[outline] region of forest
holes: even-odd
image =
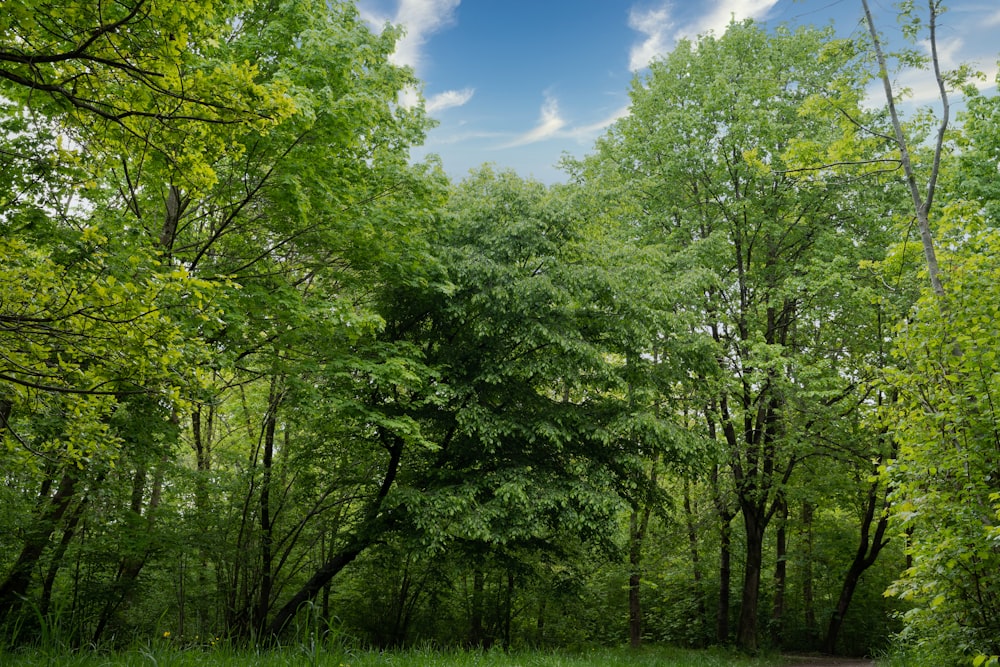
[[[887,52],[871,19],[865,39],[838,39],[829,28],[767,29],[751,21],[732,22],[725,33],[680,42],[632,83],[630,108],[581,159],[564,159],[565,183],[547,185],[488,164],[454,181],[436,158],[410,159],[433,123],[423,108],[398,102],[421,81],[391,60],[399,29],[372,30],[345,0],[6,0],[0,23],[0,656],[46,643],[75,650],[145,641],[191,646],[291,644],[311,632],[374,649],[568,647],[654,644],[867,655],[906,652],[925,665],[1000,665],[1000,98],[978,93],[973,67],[942,71],[936,56]],[[920,64],[942,92],[937,110],[910,107],[894,82],[895,63]],[[898,9],[916,39],[934,39],[940,0]]]

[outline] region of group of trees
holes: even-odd
[[[698,645],[729,643],[865,652],[899,631],[941,661],[1000,655],[1000,505],[997,349],[997,165],[1000,104],[970,92],[960,129],[868,106],[864,86],[886,70],[878,38],[835,39],[830,31],[732,23],[725,34],[681,42],[633,84],[631,109],[582,161],[567,161],[568,184],[548,187],[487,166],[452,184],[433,160],[415,165],[408,153],[430,126],[422,110],[397,103],[413,74],[390,63],[397,31],[371,32],[350,2],[220,0],[212,3],[65,0],[53,6],[15,0],[0,19],[0,252],[0,501],[0,626],[7,646],[40,636],[78,646],[153,636],[188,641],[262,641],[301,630],[344,633],[382,647],[420,640],[475,645],[656,639]],[[930,285],[920,250],[937,249]],[[962,76],[936,72],[953,89]]]

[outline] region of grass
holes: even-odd
[[[34,651],[0,653],[0,663],[7,667],[103,667],[114,666],[137,667],[280,667],[292,666],[341,667],[394,667],[777,667],[783,664],[779,657],[748,657],[721,650],[690,651],[665,647],[647,647],[639,650],[599,648],[575,652],[515,651],[508,654],[498,651],[475,652],[416,649],[387,652],[313,649],[307,646],[286,648],[272,651],[236,650],[225,647],[208,648],[178,648],[165,643],[112,653],[88,652],[67,653],[42,649]]]

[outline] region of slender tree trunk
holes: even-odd
[[[485,643],[484,616],[485,596],[485,575],[482,567],[477,565],[474,570],[473,577],[473,585],[470,612],[470,623],[467,643],[470,648],[482,648]]]
[[[720,576],[719,593],[716,617],[716,629],[717,641],[721,644],[728,644],[730,636],[730,617],[732,574],[731,560],[732,516],[721,516],[720,521]]]
[[[900,153],[900,159],[913,204],[921,237],[929,277],[933,290],[938,297],[943,297],[945,293],[940,277],[929,216],[933,202],[945,135],[949,122],[949,112],[950,108],[945,81],[941,71],[937,48],[936,31],[937,10],[933,1],[928,2],[929,10],[929,33],[933,67],[942,107],[942,119],[938,128],[930,174],[926,186],[926,194],[921,193],[896,107],[886,59],[881,46],[881,41],[874,24],[868,0],[861,0],[865,17],[872,40],[896,140]]]
[[[707,615],[705,603],[703,577],[698,547],[698,539],[691,499],[690,481],[685,480],[684,489],[684,507],[689,546],[689,552],[691,557],[693,576],[696,592],[698,621],[700,630],[698,645],[702,645],[706,634],[705,624]]]
[[[817,634],[817,622],[815,610],[813,582],[813,538],[813,520],[815,508],[811,502],[805,500],[802,505],[802,520],[805,544],[805,552],[803,561],[802,592],[805,625],[810,644],[815,641]]]
[[[781,498],[778,511],[778,523],[775,542],[776,556],[774,579],[774,594],[771,633],[774,645],[781,647],[783,638],[783,625],[785,609],[785,592],[787,573],[787,524],[788,512],[787,503]]]
[[[39,607],[42,616],[47,615],[51,602],[52,592],[57,574],[62,565],[65,554],[75,534],[88,502],[88,497],[84,496],[81,500],[73,509],[67,521],[60,541],[53,554],[42,585],[42,592]]]
[[[865,513],[862,520],[860,540],[853,560],[846,574],[836,606],[831,616],[824,644],[824,651],[831,654],[835,653],[837,640],[854,593],[862,575],[876,560],[882,548],[888,544],[885,534],[888,524],[887,502],[883,494],[879,494],[879,483],[875,482],[870,486]],[[874,524],[875,530],[872,536],[871,531]]]
[[[630,515],[630,537],[629,562],[630,566],[628,590],[629,620],[629,629],[630,647],[637,648],[641,645],[642,623],[642,616],[640,595],[641,577],[640,569],[641,565],[641,544],[639,511],[633,510]]]
[[[345,547],[324,563],[278,611],[267,627],[265,637],[276,638],[305,603],[314,599],[328,582],[361,554],[377,537],[374,533],[383,502],[395,482],[403,452],[403,444],[398,438],[387,447],[390,456],[380,488],[368,507],[358,531]]]
[[[144,552],[140,555],[132,554],[122,559],[115,580],[116,591],[107,602],[98,621],[91,641],[96,645],[100,642],[107,627],[116,611],[128,600],[147,561],[152,546],[147,545]],[[163,465],[156,468],[145,515],[145,527],[147,543],[151,538],[155,520],[155,513],[161,503],[163,479]],[[138,517],[143,517],[142,508],[147,475],[145,467],[140,465],[133,479],[133,490],[130,510]]]
[[[200,526],[208,526],[211,509],[210,504],[209,477],[212,466],[211,447],[213,438],[214,408],[211,404],[204,406],[198,403],[191,412],[192,443],[195,451],[196,471],[194,499],[196,516]],[[207,552],[203,545],[199,545],[197,556],[198,562],[194,573],[197,595],[195,602],[195,624],[202,633],[206,631],[205,624],[209,615],[208,591],[210,566]]]
[[[39,495],[38,506],[40,515],[26,532],[23,546],[7,576],[0,585],[0,622],[6,619],[18,608],[25,597],[31,582],[33,573],[53,534],[68,508],[76,491],[77,479],[67,473],[62,476],[55,495],[50,498],[51,479],[43,482]]]
[[[719,521],[719,535],[720,539],[719,556],[719,592],[716,610],[716,641],[720,644],[728,644],[730,637],[730,617],[731,595],[732,569],[731,564],[732,522],[736,514],[724,497],[719,479],[720,465],[716,465],[712,468],[711,477],[713,500]],[[709,438],[715,439],[715,422],[709,417],[708,424]]]
[[[262,477],[259,501],[261,535],[260,539],[261,579],[258,602],[256,607],[254,628],[258,635],[264,635],[273,592],[273,527],[270,496],[271,490],[273,461],[278,404],[280,400],[276,379],[272,379],[268,411],[264,427],[262,461]]]
[[[545,637],[546,613],[547,609],[548,591],[546,590],[542,592],[539,600],[536,619],[536,642],[540,644],[544,641]]]
[[[630,517],[630,539],[629,562],[630,566],[629,581],[629,623],[630,647],[637,648],[641,645],[642,629],[641,587],[642,569],[642,549],[645,536],[647,532],[652,508],[652,501],[647,501],[644,508],[640,510],[638,506],[634,507]],[[658,476],[657,463],[654,459],[648,480],[650,491],[656,486]]]
[[[513,570],[508,569],[506,574],[507,582],[505,593],[502,639],[503,650],[509,653],[512,643],[512,627],[513,605],[515,590],[515,578]]]

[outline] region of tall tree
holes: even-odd
[[[682,42],[633,86],[631,112],[599,143],[595,171],[617,170],[630,203],[623,209],[623,224],[634,228],[642,243],[664,245],[673,252],[672,273],[701,283],[700,297],[678,306],[695,315],[697,331],[711,337],[719,368],[702,386],[697,404],[726,448],[725,458],[747,540],[737,644],[748,651],[756,649],[764,537],[769,522],[782,505],[781,492],[801,460],[811,453],[808,433],[826,423],[833,411],[856,403],[857,383],[830,362],[828,349],[843,341],[835,324],[847,316],[836,304],[836,295],[848,290],[859,259],[859,240],[866,237],[868,221],[849,212],[847,180],[801,168],[798,153],[804,143],[834,143],[839,134],[818,109],[846,104],[848,113],[856,118],[861,87],[851,44],[814,29],[768,33],[747,21],[730,25],[724,36]],[[850,92],[840,100],[831,95],[836,90]]]

